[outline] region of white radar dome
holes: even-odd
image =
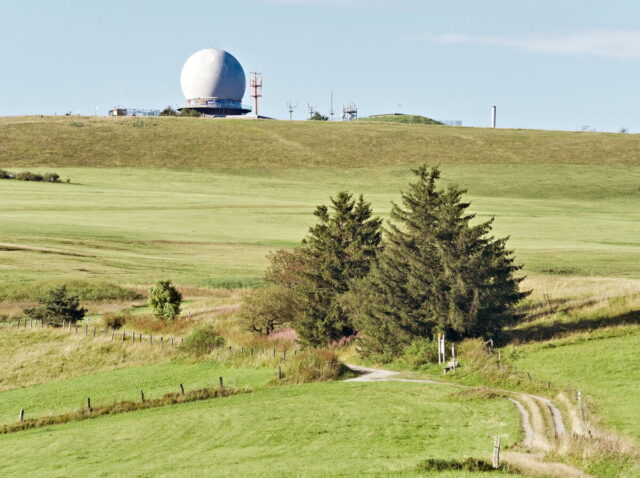
[[[190,56],[185,63],[181,72],[181,87],[184,95],[187,100],[199,98],[213,98],[217,99],[241,101],[244,95],[246,84],[245,74],[242,67],[236,58],[226,51],[215,48],[207,48],[199,51]]]

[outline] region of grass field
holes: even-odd
[[[508,332],[512,344],[503,350],[505,360],[541,380],[581,389],[589,401],[591,419],[638,440],[640,410],[634,394],[638,379],[640,252],[640,139],[638,135],[478,129],[362,121],[353,123],[208,121],[188,118],[29,118],[0,118],[0,169],[57,172],[72,182],[55,184],[0,180],[0,315],[15,315],[34,297],[28,292],[72,280],[90,292],[92,284],[115,283],[143,291],[155,279],[171,279],[188,291],[185,306],[191,326],[213,322],[235,346],[248,340],[233,317],[242,292],[203,291],[190,287],[241,287],[259,284],[269,250],[297,245],[315,219],[311,211],[341,189],[364,194],[383,218],[411,177],[410,168],[424,163],[441,165],[445,182],[465,186],[479,221],[495,216],[495,234],[506,236],[529,277],[524,286],[535,291],[524,305],[527,321]],[[100,418],[0,437],[0,459],[8,476],[142,476],[197,475],[203,468],[221,475],[319,476],[349,474],[416,476],[415,465],[425,458],[489,457],[492,435],[503,434],[507,446],[519,438],[519,420],[513,405],[503,400],[460,402],[449,389],[402,383],[328,384],[265,388],[251,394]],[[0,421],[14,421],[21,407],[31,416],[68,411],[83,404],[89,395],[95,403],[138,398],[140,389],[157,396],[182,384],[189,388],[211,385],[222,374],[230,385],[261,387],[275,373],[270,364],[225,361],[190,363],[142,345],[103,344],[56,332],[1,329],[0,358],[5,370],[0,378]],[[113,301],[88,303],[93,318],[104,312],[126,310],[143,315],[147,310],[114,290]],[[448,472],[431,476],[477,476]],[[478,384],[483,377],[468,376]]]
[[[313,221],[312,209],[342,189],[362,193],[373,202],[376,212],[386,217],[391,200],[398,200],[400,190],[410,179],[409,167],[382,167],[374,169],[247,170],[232,172],[173,171],[138,169],[55,169],[74,180],[74,184],[38,184],[15,181],[0,182],[0,228],[5,246],[0,246],[0,279],[4,282],[73,279],[103,280],[121,283],[148,283],[161,277],[184,283],[231,286],[255,284],[261,276],[267,253],[274,248],[292,246],[302,238]],[[640,167],[592,165],[555,165],[551,170],[535,164],[476,164],[444,166],[444,178],[469,188],[469,196],[481,220],[495,215],[496,234],[511,236],[510,244],[529,274],[550,274],[640,277],[640,210],[636,207],[640,194]]]
[[[256,368],[228,368],[214,362],[205,361],[194,363],[172,362],[153,365],[130,367],[88,374],[63,380],[56,380],[37,385],[0,392],[0,423],[16,422],[20,409],[25,409],[29,418],[36,418],[43,415],[65,413],[84,406],[89,396],[93,405],[98,406],[126,400],[140,401],[140,391],[144,390],[146,398],[156,398],[168,392],[177,392],[180,383],[188,390],[218,386],[218,377],[222,376],[227,387],[240,388],[246,387],[255,388],[264,384],[275,376],[275,371]]]
[[[0,460],[3,464],[3,476],[213,476],[258,476],[417,475],[411,472],[421,460],[431,457],[461,459],[468,456],[487,458],[490,454],[493,435],[501,435],[506,445],[518,440],[518,415],[507,400],[456,401],[447,387],[434,388],[419,384],[385,383],[358,384],[330,383],[271,389],[250,394],[95,419],[0,437]],[[452,472],[436,476],[471,477],[477,475]],[[465,437],[464,449],[460,447],[461,436]]]

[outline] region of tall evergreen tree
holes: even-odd
[[[372,263],[381,247],[381,219],[373,218],[370,205],[360,196],[356,202],[348,192],[340,192],[336,198],[331,198],[331,207],[319,206],[314,213],[318,220],[302,243],[305,265],[300,283],[296,286],[303,312],[296,322],[295,326],[301,341],[309,345],[318,346],[339,338],[353,334],[355,330],[342,302],[343,295],[350,289],[352,281],[366,276]]]
[[[396,355],[416,337],[432,338],[435,333],[442,331],[453,337],[492,336],[505,325],[517,319],[514,309],[515,304],[528,294],[519,291],[521,279],[513,276],[522,266],[515,265],[512,252],[506,249],[506,239],[495,239],[490,236],[492,221],[471,225],[474,215],[467,212],[469,204],[461,200],[466,191],[453,187],[437,189],[440,169],[423,166],[413,171],[418,178],[402,196],[402,206],[393,204],[385,249],[379,256],[368,277],[361,281],[354,290],[352,302],[357,324],[364,333],[360,343],[363,353],[390,358]]]

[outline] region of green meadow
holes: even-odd
[[[402,383],[328,383],[274,388],[249,394],[117,415],[41,429],[0,436],[0,460],[3,464],[3,476],[137,476],[352,476],[356,475],[468,477],[485,476],[481,473],[446,472],[430,475],[414,472],[417,463],[427,458],[462,459],[466,457],[486,458],[494,435],[501,435],[505,444],[513,444],[519,439],[517,411],[505,399],[481,400],[471,404],[455,400],[452,388]],[[498,473],[490,476],[512,476]]]
[[[130,168],[54,168],[61,176],[72,178],[72,184],[46,184],[4,180],[0,184],[0,280],[7,283],[48,279],[78,279],[140,284],[163,278],[204,286],[249,286],[258,282],[266,263],[265,254],[276,248],[293,246],[298,243],[314,220],[312,212],[316,205],[327,203],[330,197],[342,189],[362,194],[373,203],[376,212],[384,217],[411,177],[410,166],[386,167],[370,168],[213,171],[183,171]],[[640,167],[612,165],[471,164],[442,166],[444,179],[470,189],[468,197],[480,221],[494,216],[497,235],[512,237],[509,243],[528,274],[590,275],[640,278],[640,209]]]
[[[0,179],[0,315],[15,316],[48,285],[66,282],[90,295],[113,283],[144,292],[155,279],[170,279],[185,291],[184,309],[190,320],[186,328],[164,329],[156,334],[184,336],[199,325],[211,324],[234,346],[270,350],[279,343],[255,340],[238,324],[236,313],[244,291],[238,289],[259,285],[271,250],[296,246],[314,222],[313,210],[341,190],[363,195],[384,219],[412,177],[411,169],[421,164],[440,165],[444,182],[464,187],[478,222],[494,218],[495,235],[505,236],[528,277],[523,286],[534,292],[521,306],[526,320],[506,332],[508,345],[501,350],[506,364],[531,373],[538,383],[553,382],[553,393],[570,385],[585,394],[590,422],[640,442],[637,399],[640,260],[640,141],[639,135],[463,128],[379,121],[345,123],[205,120],[194,118],[151,118],[24,117],[0,119],[0,170],[59,173],[67,183],[53,184]],[[323,383],[280,387],[271,382],[280,359],[233,362],[215,354],[196,362],[143,345],[117,344],[49,330],[17,330],[0,326],[0,355],[6,370],[0,380],[0,421],[14,422],[21,407],[32,417],[68,412],[83,406],[89,395],[96,406],[117,401],[159,396],[183,384],[188,389],[214,385],[219,375],[231,386],[251,386],[253,393],[95,418],[0,436],[2,476],[408,476],[477,477],[487,475],[454,471],[418,472],[415,465],[428,458],[461,460],[466,457],[489,458],[494,435],[501,435],[507,449],[522,439],[518,412],[508,400],[491,398],[463,400],[453,387],[405,383]],[[114,288],[104,297],[88,301],[92,324],[104,313],[123,311],[144,315],[148,311],[132,292]],[[464,383],[504,386],[490,380],[499,368],[487,365],[484,376],[474,368],[470,357],[458,376]],[[508,387],[534,387],[517,378]],[[593,475],[611,477],[610,467]],[[342,355],[357,360],[351,347]]]

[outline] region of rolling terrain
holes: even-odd
[[[269,251],[295,246],[314,222],[313,209],[343,189],[364,196],[384,219],[419,163],[440,164],[445,182],[464,186],[479,221],[494,217],[495,235],[507,237],[528,278],[522,286],[534,292],[521,306],[525,321],[507,331],[498,364],[496,352],[478,365],[471,346],[462,345],[460,374],[446,379],[468,385],[533,392],[557,401],[569,424],[576,389],[584,393],[587,423],[630,442],[629,451],[639,444],[636,391],[640,373],[637,364],[640,273],[640,141],[638,135],[485,129],[359,121],[348,124],[159,118],[0,117],[0,170],[58,173],[70,183],[53,184],[0,179],[0,319],[12,320],[50,285],[69,282],[90,290],[111,283],[144,292],[155,279],[171,279],[186,292],[185,310],[190,326],[157,333],[186,337],[196,325],[213,324],[234,348],[252,346],[267,354],[281,342],[254,342],[239,330],[235,316],[243,291],[230,289],[259,285]],[[168,476],[178,470],[186,475],[214,465],[221,476],[264,472],[280,476],[331,476],[349,473],[388,476],[486,476],[482,473],[417,471],[418,463],[426,459],[489,458],[494,435],[500,435],[511,450],[522,451],[523,435],[517,408],[494,392],[466,400],[454,387],[401,383],[279,385],[272,380],[280,360],[231,359],[216,353],[197,361],[137,344],[129,345],[45,330],[13,330],[9,324],[0,328],[0,355],[7,370],[0,381],[1,423],[14,422],[21,407],[34,417],[68,412],[82,406],[89,393],[98,404],[137,399],[142,388],[154,397],[183,384],[189,388],[206,386],[222,375],[254,390],[248,394],[107,416],[0,436],[0,459],[8,476],[78,476],[97,475]],[[627,450],[624,456],[599,452],[580,458],[560,453],[550,459],[576,465],[593,476],[635,476],[637,456]],[[140,299],[113,296],[88,300],[91,324],[107,312],[147,313]],[[419,377],[442,379],[441,369],[432,366],[419,369]],[[550,421],[542,406],[528,410]],[[151,333],[132,324],[125,331]],[[351,359],[353,348],[338,351]],[[515,476],[505,472],[487,476]]]

